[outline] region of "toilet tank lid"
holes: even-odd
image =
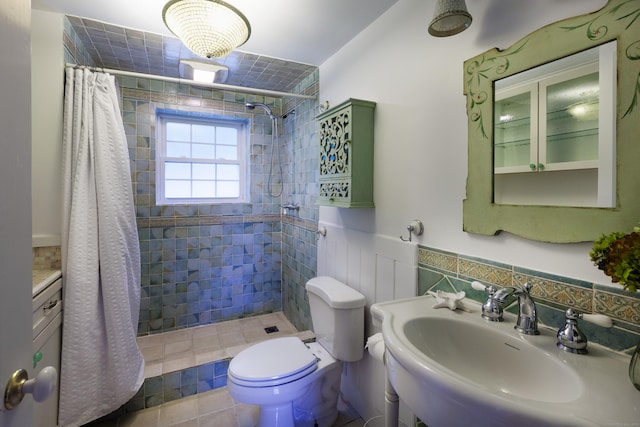
[[[362,294],[343,283],[333,278],[325,276],[311,278],[306,284],[306,288],[308,292],[316,295],[323,299],[331,308],[340,309],[347,309],[364,307],[365,303],[365,298]]]

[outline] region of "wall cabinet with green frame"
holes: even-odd
[[[506,49],[491,49],[464,62],[463,69],[468,121],[468,170],[466,198],[463,203],[463,228],[466,232],[487,235],[493,235],[505,231],[528,239],[558,243],[566,243],[592,241],[607,233],[631,229],[637,225],[640,202],[638,194],[640,146],[637,142],[640,90],[638,83],[640,75],[640,22],[637,18],[640,8],[639,1],[609,0],[601,10],[552,23],[529,34]],[[598,180],[592,188],[597,188],[598,200],[589,206],[577,205],[571,201],[556,204],[545,201],[533,203],[529,190],[519,186],[518,192],[527,196],[526,200],[505,202],[496,198],[495,183],[503,177],[551,177],[556,175],[560,178],[539,187],[547,194],[566,181],[564,175],[596,171],[594,167],[578,170],[549,171],[550,163],[544,164],[544,172],[504,174],[496,171],[494,121],[499,82],[504,79],[615,41],[616,45],[610,73],[615,79],[613,105],[605,107],[600,96],[599,114],[607,113],[606,122],[612,125],[609,131],[613,142],[608,154],[601,151],[607,145],[598,143],[598,176],[606,170],[600,166],[604,160],[611,173],[603,184]],[[586,151],[573,159],[591,161],[583,157]],[[600,193],[611,195],[605,200],[600,200]],[[603,133],[603,127],[598,125],[598,134]]]
[[[319,165],[320,169],[318,205],[352,208],[374,208],[373,193],[374,116],[376,103],[352,98],[317,116],[319,122],[320,150]]]

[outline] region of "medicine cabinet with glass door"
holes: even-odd
[[[615,207],[615,143],[615,118],[606,112],[614,110],[615,86],[615,73],[609,72],[615,62],[615,42],[606,44],[502,80],[495,81],[494,127],[494,202],[505,204],[584,206]]]

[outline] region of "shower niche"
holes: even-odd
[[[374,208],[373,192],[374,114],[376,103],[352,98],[333,108],[317,116],[319,122],[320,148],[319,165],[320,169],[318,203],[319,205],[349,208]]]

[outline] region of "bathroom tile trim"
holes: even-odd
[[[265,215],[224,215],[188,217],[159,217],[137,218],[137,224],[139,228],[156,227],[195,226],[230,224],[260,222],[283,222],[313,232],[317,232],[317,222],[290,215],[274,214],[267,214]]]
[[[595,312],[604,314],[614,319],[614,328],[610,330],[594,326],[585,322],[583,326],[592,342],[596,342],[618,351],[630,351],[640,340],[640,295],[615,288],[557,275],[546,273],[485,259],[466,256],[425,246],[418,246],[419,276],[419,293],[423,294],[428,290],[434,289],[451,290],[464,290],[470,298],[482,303],[487,295],[472,289],[469,283],[474,280],[503,287],[523,283],[527,281],[533,284],[532,294],[540,307],[542,323],[554,328],[561,326],[564,319],[564,311],[571,306],[582,312]]]
[[[223,387],[227,385],[227,371],[231,357],[223,359],[145,379],[143,385],[133,398],[124,406],[124,412],[127,413],[155,406],[189,396]]]

